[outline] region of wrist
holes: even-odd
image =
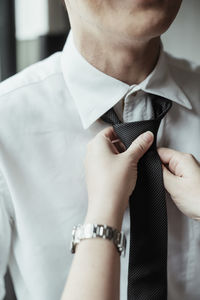
[[[95,222],[96,219],[96,223],[101,221],[105,224],[115,227],[121,228],[124,214],[128,202],[129,201],[124,198],[126,197],[120,198],[122,197],[113,197],[113,195],[107,196],[109,195],[96,195],[93,197],[90,196],[92,195],[88,195],[88,208],[86,218],[88,222],[90,220]]]
[[[91,210],[92,209],[88,210],[84,221],[84,224],[90,223],[97,224],[105,224],[112,227],[117,229],[117,230],[121,231],[122,224],[123,218],[123,214],[109,213],[105,212],[103,213],[99,212],[101,211]]]

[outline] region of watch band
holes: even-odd
[[[113,242],[118,250],[119,254],[125,256],[126,246],[126,238],[125,234],[121,231],[121,232],[114,228],[105,224],[85,224],[83,225],[79,224],[73,228],[72,233],[71,248],[70,246],[71,253],[75,253],[76,246],[80,241],[84,239],[97,238],[102,238],[107,239]]]

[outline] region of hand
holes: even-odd
[[[177,206],[185,215],[193,219],[200,221],[200,165],[197,161],[192,155],[165,148],[158,149],[161,160],[165,166],[163,166],[164,185],[166,189],[169,193]]]
[[[113,140],[118,139],[112,126],[110,126],[98,133],[87,145],[87,152],[85,160],[86,176],[86,180],[88,192],[88,214],[91,216],[100,216],[106,218],[106,216],[114,216],[118,215],[121,220],[125,210],[128,205],[129,198],[135,187],[137,176],[137,164],[139,160],[149,148],[153,141],[153,134],[150,132],[145,133],[138,137],[130,146],[126,151],[126,149],[122,142],[119,142],[118,147],[112,143]]]

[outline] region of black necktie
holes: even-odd
[[[138,164],[138,177],[135,189],[129,199],[130,215],[130,248],[129,261],[128,284],[128,300],[167,300],[167,213],[165,195],[165,191],[163,183],[162,166],[157,150],[156,142],[157,138],[157,134],[161,120],[171,108],[172,104],[170,100],[150,94],[154,115],[154,119],[134,122],[122,123],[119,119],[113,108],[107,111],[100,119],[112,124],[117,135],[128,149],[133,140],[137,138],[142,133],[148,130],[152,131],[154,135],[154,141],[151,147],[141,159]]]

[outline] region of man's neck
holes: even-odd
[[[81,54],[88,62],[101,71],[106,74],[130,85],[134,84],[138,84],[144,80],[154,68],[157,62],[159,56],[160,48],[160,37],[155,38],[145,42],[133,41],[128,45],[123,41],[122,43],[118,42],[107,41],[106,38],[101,39],[101,38],[96,39],[92,36],[88,34],[80,35],[73,34],[76,47]]]

